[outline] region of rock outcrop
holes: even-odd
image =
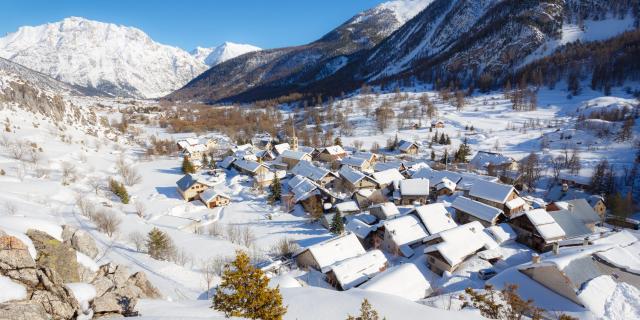
[[[17,302],[11,301],[13,302],[4,303],[0,304],[0,320],[47,320],[50,318],[44,309],[39,303],[32,301],[21,301]]]
[[[91,236],[86,232],[73,227],[67,225],[63,225],[63,230],[62,234],[63,242],[69,245],[76,250],[94,259],[95,259],[99,252],[98,248],[95,242]]]
[[[46,233],[36,230],[28,230],[27,235],[32,241],[38,253],[36,260],[38,266],[45,266],[50,268],[60,275],[64,283],[78,282],[80,278],[78,274],[78,266],[76,252],[71,246],[57,240]]]

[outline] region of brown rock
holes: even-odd
[[[31,301],[40,304],[48,314],[49,314],[55,319],[73,319],[76,314],[77,306],[74,307],[72,301],[76,300],[72,297],[61,297],[56,295],[49,291],[39,290],[32,293]]]
[[[17,238],[12,236],[5,235],[0,237],[0,270],[13,270],[27,268],[35,268],[35,262],[29,253],[28,248],[24,243]]]
[[[49,318],[43,307],[39,303],[31,301],[23,301],[19,302],[4,303],[0,304],[0,320],[48,320]]]
[[[28,230],[27,234],[34,244],[38,253],[36,264],[39,266],[51,268],[53,270],[61,277],[65,283],[79,282],[77,257],[76,256],[76,251],[67,244],[65,244],[59,241],[45,233],[37,230]]]
[[[145,298],[156,299],[161,298],[161,294],[157,288],[151,284],[151,283],[147,278],[145,272],[137,272],[129,278],[128,282],[137,287],[141,290],[140,298]]]

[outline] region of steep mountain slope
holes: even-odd
[[[323,78],[331,75],[347,62],[339,57],[373,47],[426,7],[433,0],[397,0],[384,3],[357,15],[316,41],[306,45],[253,52],[230,60],[215,66],[189,83],[183,88],[172,94],[167,98],[177,100],[189,100],[214,101],[237,95],[251,88],[269,85],[275,82],[287,84],[295,83],[305,78]],[[310,70],[317,70],[315,77],[307,74]],[[326,65],[324,69],[318,70],[317,66]]]
[[[97,89],[118,96],[126,96],[150,98],[162,96],[183,85],[205,70],[207,66],[182,49],[157,43],[139,29],[88,20],[76,17],[70,17],[59,22],[33,27],[22,27],[16,32],[0,38],[0,57],[10,60],[68,83]]]
[[[208,48],[198,47],[191,52],[192,56],[209,66],[214,66],[218,64],[234,58],[243,54],[256,51],[262,50],[261,48],[247,44],[238,44],[230,42],[226,42],[219,46]]]

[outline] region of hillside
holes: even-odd
[[[319,79],[329,76],[347,62],[341,57],[373,47],[427,6],[432,0],[396,0],[385,3],[356,15],[318,40],[305,45],[253,52],[217,65],[191,81],[183,88],[166,97],[172,100],[187,100],[214,101],[237,95],[251,88],[265,86],[275,83],[292,84],[309,77],[310,71]],[[325,70],[316,70],[326,65]]]
[[[22,27],[17,31],[0,38],[0,57],[7,59],[48,75],[56,79],[72,84],[96,89],[117,96],[144,98],[153,98],[162,96],[180,87],[208,68],[204,63],[197,60],[184,50],[155,42],[140,29],[99,22],[77,17],[71,17],[58,22],[32,27]]]

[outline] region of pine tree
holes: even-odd
[[[379,320],[380,318],[378,313],[372,306],[366,298],[365,298],[362,303],[360,309],[360,315],[356,317],[349,315],[347,319],[348,320]]]
[[[111,191],[112,192],[118,197],[119,197],[122,203],[124,204],[128,204],[130,199],[127,191],[125,185],[117,181],[114,179],[110,179],[109,182],[109,187]]]
[[[209,165],[209,161],[208,157],[206,153],[203,153],[202,158],[202,164],[204,167],[208,167]]]
[[[446,143],[446,135],[443,133],[440,137],[438,143],[441,145],[445,145]]]
[[[449,136],[447,135],[445,140],[445,144],[447,145],[451,145],[451,140]]]
[[[455,153],[454,160],[457,162],[461,163],[465,163],[468,161],[467,158],[469,156],[470,152],[470,147],[468,146],[468,142],[466,137],[465,137],[457,152]]]
[[[195,169],[189,158],[185,156],[183,159],[182,165],[181,170],[182,168],[182,173],[187,174],[195,173],[196,170]]]
[[[341,214],[337,211],[333,217],[332,222],[330,227],[330,231],[335,234],[342,234],[344,231],[344,223]]]
[[[444,152],[442,159],[442,163],[446,165],[447,164],[449,160],[448,151],[449,150],[445,149]]]
[[[432,143],[439,143],[438,135],[439,135],[438,131],[437,130],[434,136],[433,135]]]
[[[276,175],[273,180],[270,188],[271,192],[270,196],[269,197],[269,201],[272,205],[273,204],[278,201],[281,200],[281,186],[279,178]]]
[[[146,243],[148,252],[151,257],[158,260],[168,260],[173,249],[173,244],[171,239],[168,234],[154,227],[148,234]]]
[[[431,152],[431,156],[430,154],[431,161],[435,161],[436,155],[434,150],[432,148]]]
[[[221,283],[217,288],[213,303],[214,309],[223,312],[228,317],[243,317],[251,319],[274,320],[281,320],[287,309],[282,303],[282,297],[278,288],[269,288],[269,280],[261,270],[251,265],[249,256],[246,253],[238,251],[235,260],[225,267]]]

